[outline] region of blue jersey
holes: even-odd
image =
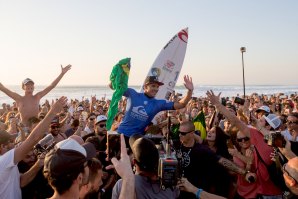
[[[118,128],[118,132],[123,134],[128,137],[129,137],[135,134],[142,134],[147,126],[152,120],[157,113],[164,110],[174,110],[174,103],[166,100],[160,100],[153,98],[149,98],[143,93],[139,93],[129,87],[123,95],[128,98],[127,99],[126,112],[124,117]]]

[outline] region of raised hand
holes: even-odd
[[[69,70],[71,69],[71,65],[70,64],[64,67],[61,65],[61,73],[64,74]]]
[[[63,107],[67,105],[67,99],[68,101],[67,97],[63,96],[59,98],[52,106],[50,110],[51,113],[55,114],[60,112],[63,108]]]
[[[221,92],[216,96],[212,90],[208,91],[207,90],[206,96],[207,94],[207,97],[212,104],[215,105],[222,103],[220,102],[220,98]]]
[[[184,77],[184,86],[189,90],[193,91],[194,87],[193,85],[192,78],[190,76],[186,75]]]

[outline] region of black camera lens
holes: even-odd
[[[253,183],[257,180],[252,176],[249,176],[248,179],[249,183]]]

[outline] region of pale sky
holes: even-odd
[[[61,72],[60,65],[73,64],[72,68],[58,85],[107,85],[112,67],[121,59],[127,57],[131,57],[131,71],[128,85],[141,85],[149,69],[162,48],[176,33],[185,27],[189,28],[188,46],[184,63],[178,84],[182,84],[182,75],[191,74],[195,85],[242,85],[242,67],[240,47],[245,46],[248,51],[244,54],[246,85],[297,85],[298,65],[298,0],[251,0],[247,1],[241,0],[183,0],[129,0],[123,1],[85,0],[18,0],[0,0],[0,54],[1,82],[5,85],[20,85],[23,79],[28,77],[32,79],[39,85],[49,85]]]

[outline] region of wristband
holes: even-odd
[[[198,191],[196,193],[196,198],[199,199],[200,197],[201,191],[202,193],[203,189],[198,189]]]

